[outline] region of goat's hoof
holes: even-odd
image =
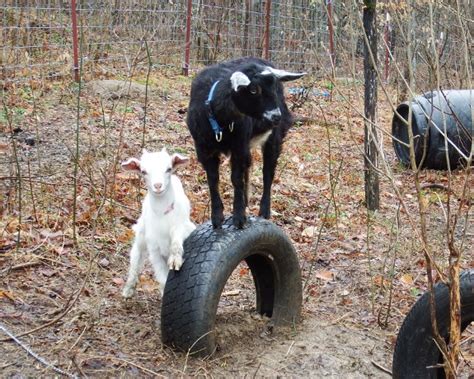
[[[126,285],[123,289],[122,294],[123,298],[127,299],[131,298],[134,294],[135,292],[135,288],[132,286],[130,286]]]
[[[241,216],[238,216],[234,215],[233,218],[233,223],[234,227],[239,228],[237,229],[242,229],[244,226],[247,220],[245,215]]]
[[[224,223],[224,218],[223,214],[218,216],[213,216],[211,217],[212,221],[213,228],[216,229],[221,229],[222,227],[223,221]]]
[[[168,266],[170,270],[180,271],[179,270],[183,263],[183,259],[181,255],[171,255],[168,260]]]
[[[262,208],[259,212],[259,217],[261,217],[265,219],[270,219],[271,215],[271,213],[270,209],[268,209],[262,210]]]

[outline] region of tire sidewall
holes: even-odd
[[[187,345],[193,341],[192,351],[203,351],[210,355],[216,347],[215,321],[220,298],[223,290],[229,278],[240,262],[255,254],[262,255],[271,263],[274,280],[274,320],[276,324],[287,324],[298,320],[300,313],[302,298],[301,279],[299,265],[296,253],[290,241],[283,231],[267,220],[252,217],[244,229],[236,229],[226,222],[223,230],[213,230],[209,223],[203,225],[194,232],[199,239],[199,234],[209,236],[214,242],[208,247],[192,246],[193,236],[185,242],[185,249],[183,271],[190,270],[184,265],[194,265],[198,254],[206,254],[200,258],[205,261],[201,265],[205,272],[205,284],[200,286],[195,296],[197,300],[193,305],[193,309],[196,313],[196,322],[189,331]],[[167,280],[179,278],[180,272],[171,272]],[[167,287],[162,302],[167,303]],[[198,253],[196,249],[204,250]],[[192,257],[187,261],[187,256]]]

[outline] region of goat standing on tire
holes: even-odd
[[[300,78],[305,73],[292,73],[274,68],[269,62],[255,58],[242,58],[211,66],[205,69],[193,80],[187,119],[188,127],[194,140],[198,159],[206,171],[211,200],[211,219],[214,228],[221,228],[224,219],[223,204],[218,191],[220,154],[231,154],[231,179],[234,189],[233,214],[233,223],[235,227],[242,228],[246,221],[245,208],[248,202],[249,170],[251,163],[251,147],[261,147],[263,154],[263,192],[260,204],[259,216],[270,218],[271,188],[277,162],[284,138],[292,124],[292,117],[285,103],[282,82]]]
[[[124,170],[140,172],[145,180],[148,192],[143,201],[141,216],[133,227],[135,233],[135,237],[130,254],[130,265],[128,277],[122,293],[123,297],[129,298],[134,294],[139,275],[143,267],[146,251],[153,266],[156,281],[158,280],[161,296],[163,293],[169,270],[179,270],[183,262],[183,242],[196,227],[190,219],[190,203],[184,191],[180,179],[172,173],[178,166],[186,163],[189,159],[178,154],[169,155],[165,149],[161,151],[151,153],[144,150],[140,160],[131,158],[121,164]]]

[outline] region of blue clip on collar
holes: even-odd
[[[215,137],[218,143],[222,140],[222,129],[215,118],[211,107],[211,102],[213,98],[214,93],[218,83],[220,82],[220,80],[216,80],[218,81],[214,82],[211,88],[207,99],[205,103],[206,108],[209,122],[215,134]]]

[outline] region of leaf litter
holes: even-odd
[[[148,150],[164,147],[191,156],[191,163],[178,172],[193,206],[192,217],[197,224],[207,221],[210,215],[206,177],[195,156],[193,143],[184,123],[190,82],[172,73],[155,72],[153,81],[167,88],[166,93],[157,88],[150,92],[147,107],[147,125],[143,128],[144,96],[99,96],[87,91],[81,97],[78,230],[78,246],[72,245],[72,190],[76,91],[60,82],[38,92],[36,105],[12,94],[9,105],[21,106],[26,110],[21,127],[26,138],[11,139],[7,127],[0,127],[0,152],[8,157],[0,175],[14,178],[3,181],[1,191],[9,195],[0,203],[0,321],[17,336],[62,317],[49,326],[21,337],[23,342],[62,370],[81,376],[99,377],[134,376],[278,376],[382,377],[387,375],[375,365],[390,369],[396,335],[404,316],[427,286],[424,267],[418,244],[402,211],[398,231],[395,226],[398,201],[389,183],[382,177],[381,186],[382,210],[369,217],[364,207],[363,160],[360,149],[363,143],[363,123],[338,96],[312,98],[295,111],[304,121],[297,123],[288,135],[281,155],[273,188],[273,221],[286,232],[293,242],[300,259],[304,287],[302,322],[289,329],[273,330],[270,320],[255,314],[255,296],[250,270],[240,264],[227,283],[218,308],[217,326],[219,349],[210,359],[192,358],[163,346],[160,339],[160,298],[149,266],[142,274],[135,298],[124,302],[120,294],[128,268],[128,254],[133,234],[130,227],[138,216],[144,188],[138,177],[120,172],[119,161],[140,154],[143,139]],[[4,376],[50,376],[53,372],[17,349],[16,344],[1,342],[0,347],[0,366]],[[385,154],[410,213],[416,216],[417,206],[412,173],[399,167],[389,141],[385,141]],[[430,236],[440,261],[446,262],[443,211],[434,197],[427,197],[430,214]],[[262,188],[261,155],[256,152],[251,176],[252,190],[249,213],[256,214]],[[24,191],[20,223],[12,157],[12,143],[17,147]],[[221,184],[226,213],[230,212],[232,200],[229,166],[224,166],[221,173]],[[387,102],[380,100],[379,117],[386,130],[390,128],[391,112]],[[423,182],[447,183],[442,173],[426,171],[421,174]],[[474,251],[471,218],[466,220],[465,252]],[[451,180],[454,193],[461,193],[463,174],[457,171]],[[388,313],[388,323],[382,326],[377,323],[378,315]],[[464,254],[463,268],[472,266],[472,256]],[[341,85],[339,90],[349,92],[362,89]],[[354,100],[354,106],[363,110],[361,100]],[[36,139],[34,144],[27,143],[26,137]],[[391,285],[394,289],[389,310]],[[18,231],[21,241],[17,247]]]

